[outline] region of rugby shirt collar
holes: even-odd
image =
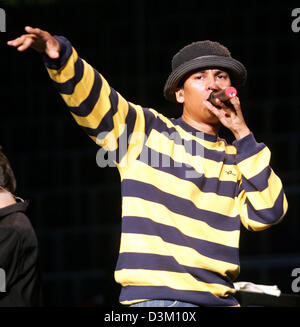
[[[174,120],[175,125],[179,125],[186,131],[193,134],[193,135],[197,135],[196,133],[202,131],[200,131],[188,124],[180,117],[180,118]],[[204,140],[212,142],[217,142],[218,140],[218,136],[216,135],[214,135],[203,132],[203,134]]]

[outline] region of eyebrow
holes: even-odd
[[[217,75],[224,73],[229,74],[224,70],[219,70],[219,69],[214,73]],[[204,70],[200,70],[195,72],[196,74],[199,73],[206,73],[208,69],[202,69]]]
[[[223,70],[219,70],[215,73],[218,75],[224,73],[229,74],[225,71]]]

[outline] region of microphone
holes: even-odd
[[[211,92],[210,97],[209,95],[208,101],[218,108],[221,108],[215,101],[217,98],[223,102],[223,103],[227,101],[231,98],[235,97],[237,94],[237,90],[233,87],[227,87],[227,88],[222,90],[218,90]]]

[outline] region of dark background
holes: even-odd
[[[113,275],[119,247],[121,207],[119,175],[115,168],[99,168],[96,163],[97,146],[76,125],[48,77],[39,54],[31,50],[21,54],[6,45],[6,41],[22,34],[26,25],[42,28],[53,34],[67,36],[82,57],[103,74],[112,86],[131,102],[154,108],[171,118],[181,116],[180,107],[164,100],[162,90],[171,68],[170,63],[172,56],[182,47],[193,41],[208,39],[221,42],[231,50],[232,55],[247,67],[249,76],[247,85],[239,93],[246,121],[258,140],[268,145],[272,151],[272,167],[283,180],[289,203],[289,209],[284,221],[266,231],[255,233],[241,230],[241,273],[239,279],[261,284],[276,284],[285,293],[292,293],[292,270],[300,265],[300,248],[299,243],[300,225],[299,216],[300,172],[299,166],[300,112],[299,86],[300,78],[300,34],[292,31],[292,9],[297,7],[297,1],[230,1],[223,5],[212,1],[172,0],[124,0],[96,1],[14,0],[0,2],[6,13],[6,33],[0,33],[1,50],[0,71],[1,91],[0,143],[11,161],[18,183],[17,195],[30,200],[29,216],[38,236],[43,277],[44,299],[46,306],[118,306],[119,286],[114,282]]]

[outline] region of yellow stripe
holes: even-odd
[[[204,174],[205,177],[210,178],[217,178],[221,181],[231,181],[236,182],[240,177],[240,173],[235,165],[224,165],[223,162],[218,162],[208,159],[203,159],[203,146],[199,147],[198,151],[197,156],[192,156],[191,154],[187,153],[184,144],[176,144],[173,140],[169,139],[166,135],[155,130],[152,130],[147,140],[146,145],[150,148],[156,151],[172,158],[174,161],[192,166],[199,174]]]
[[[227,145],[225,149],[225,153],[227,154],[236,155],[237,151],[235,147],[231,145]]]
[[[90,93],[94,83],[95,76],[93,68],[83,60],[82,59],[84,66],[84,71],[82,79],[78,82],[74,89],[74,90],[73,94],[69,95],[70,94],[62,94],[61,92],[61,95],[64,100],[69,107],[79,107],[82,102],[88,97]]]
[[[249,226],[250,227],[254,230],[256,230],[256,226],[259,228],[263,229],[267,228],[265,224],[258,223],[249,219],[248,212],[248,207],[246,203],[247,197],[247,195],[245,191],[243,191],[245,190],[241,191],[238,197],[238,201],[237,203],[240,210],[240,218],[242,223],[245,228],[249,230]],[[255,224],[257,223],[258,225]]]
[[[116,150],[118,146],[117,141],[120,135],[124,132],[126,127],[125,123],[126,117],[128,113],[129,107],[128,102],[118,93],[116,93],[118,97],[118,104],[117,113],[112,116],[114,129],[109,132],[102,131],[97,137],[91,136],[91,137],[99,146],[103,147],[107,150],[114,151]],[[111,90],[110,86],[104,78],[100,74],[99,76],[102,80],[102,86],[98,100],[90,114],[84,117],[72,113],[73,117],[79,125],[83,127],[87,127],[93,129],[97,128],[107,113],[111,108],[111,103],[109,97]],[[86,69],[86,73],[88,88],[91,81],[88,77],[88,72],[92,72],[94,77],[94,72],[91,70],[89,65],[87,63]],[[72,94],[68,100],[66,96],[62,95],[66,101],[70,102],[73,95]],[[81,100],[79,98],[72,100],[73,102],[78,104]],[[76,86],[76,92],[80,91],[79,89],[81,82]]]
[[[145,120],[143,111],[142,107],[134,104],[130,103],[131,107],[136,111],[136,118],[134,127],[133,132],[127,137],[131,136],[128,140],[128,149],[125,156],[122,159],[118,167],[122,180],[123,173],[123,169],[127,169],[139,155],[143,149],[145,136]]]
[[[58,70],[51,69],[47,67],[47,70],[49,75],[51,79],[58,83],[64,83],[66,82],[75,76],[75,64],[78,59],[78,55],[75,49],[73,47],[72,49],[72,53],[70,57],[68,59],[65,65]]]
[[[271,224],[265,224],[249,219],[248,218],[248,223],[254,231],[260,231],[264,230],[268,228],[274,224],[277,224],[282,220],[286,213],[287,212],[288,204],[285,194],[284,193],[283,206],[283,213],[281,216],[275,223]]]
[[[124,305],[129,305],[141,302],[147,301],[150,299],[139,299],[137,300],[131,300],[121,301],[120,303]]]
[[[184,180],[173,175],[151,167],[139,161],[135,161],[134,164],[127,169],[123,171],[122,179],[127,178],[147,183],[156,187],[162,191],[178,197],[192,201],[196,207],[202,209],[217,213],[231,217],[236,217],[238,213],[235,203],[235,199],[224,196],[218,195],[212,192],[201,192],[198,187],[188,180]]]
[[[179,125],[174,125],[170,119],[164,116],[153,109],[149,109],[157,119],[158,118],[164,122],[168,128],[175,128],[178,132],[181,137],[186,140],[193,140],[201,144],[208,149],[218,151],[224,151],[228,154],[236,154],[236,149],[234,146],[228,145],[225,143],[226,141],[222,139],[218,139],[220,140],[216,142],[207,141],[203,139],[197,137],[193,135],[185,130]],[[199,131],[199,135],[204,132]]]
[[[284,193],[283,208],[283,213],[281,217],[280,216],[280,220],[284,217],[288,209],[288,202],[285,194]]]
[[[234,290],[226,286],[220,284],[212,283],[206,283],[198,280],[193,277],[187,273],[183,273],[163,271],[156,271],[140,269],[123,269],[115,272],[115,277],[116,281],[124,286],[130,285],[147,286],[165,286],[174,289],[178,290],[195,291],[210,292],[217,296],[224,296],[229,292],[233,292]]]
[[[100,134],[104,133],[100,133],[97,137],[97,141],[96,143],[108,150],[112,151],[116,150],[118,146],[117,141],[118,140],[120,135],[122,135],[125,130],[127,127],[125,123],[126,116],[128,112],[129,106],[128,108],[128,103],[118,94],[119,103],[118,104],[118,110],[116,114],[114,114],[113,119],[113,125],[114,127],[112,131],[111,130],[103,140]],[[126,140],[127,142],[127,137]]]
[[[265,147],[258,153],[244,160],[237,164],[238,168],[240,169],[242,173],[245,178],[249,179],[257,175],[258,174],[269,165],[270,159],[270,150],[266,147]]]
[[[239,201],[238,201],[240,209],[240,215],[241,221],[243,225],[248,230],[250,226],[254,231],[259,231],[264,230],[268,228],[275,223],[270,224],[266,224],[250,219],[248,215],[248,208],[246,203],[245,202],[247,198],[248,194],[244,191],[242,191],[239,195]],[[279,217],[275,224],[279,223],[285,215],[287,211],[288,207],[288,203],[285,195],[284,193],[283,204],[283,213],[281,217]]]
[[[254,192],[247,192],[247,196],[252,205],[255,209],[256,210],[261,210],[271,208],[273,207],[282,189],[282,185],[281,181],[276,174],[275,174],[272,169],[268,182],[268,187],[264,190],[261,192],[258,191]]]
[[[174,227],[181,231],[185,235],[195,238],[227,246],[236,247],[237,249],[239,242],[239,231],[222,231],[209,226],[207,223],[194,219],[169,211],[164,205],[139,198],[129,197],[123,197],[123,204],[122,208],[123,216],[131,216],[144,217],[148,218],[155,222]]]
[[[224,276],[228,273],[235,274],[239,271],[239,266],[233,264],[210,258],[200,254],[194,249],[183,246],[170,243],[163,241],[160,237],[156,236],[140,234],[122,233],[121,238],[120,253],[126,252],[137,253],[148,253],[169,256],[173,256],[176,261],[181,265],[184,265],[192,267],[207,269],[211,271],[215,271]]]
[[[187,164],[192,166],[195,170],[201,174],[203,173],[204,160],[203,155],[203,147],[197,149],[199,153],[196,157],[186,152],[184,145],[175,144],[174,140],[170,140],[166,135],[155,130],[152,130],[147,140],[146,145],[150,148],[160,153],[162,153],[170,157],[177,162]],[[173,132],[176,133],[178,132]]]
[[[103,118],[111,108],[111,105],[109,97],[110,91],[111,90],[109,85],[105,79],[100,75],[99,76],[102,80],[102,87],[101,89],[99,98],[90,114],[84,117],[78,116],[76,114],[72,113],[73,116],[76,121],[80,126],[84,127],[88,127],[92,129],[94,129],[98,127]]]

